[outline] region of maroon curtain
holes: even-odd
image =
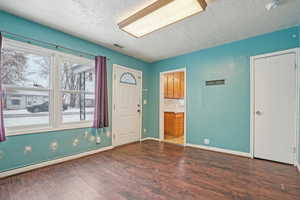
[[[4,141],[6,139],[5,136],[5,130],[3,116],[3,107],[4,109],[3,97],[4,97],[2,88],[1,83],[1,79],[0,81],[0,142]],[[1,62],[1,58],[2,42],[2,36],[0,32],[0,78],[1,76],[1,66],[2,68]]]
[[[95,61],[95,73],[96,77],[95,96],[95,108],[94,117],[93,128],[105,128],[109,126],[108,111],[108,97],[107,74],[106,57],[98,56],[96,56]]]

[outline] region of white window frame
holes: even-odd
[[[85,91],[83,91],[77,90],[79,91],[71,90],[65,90],[61,89],[60,80],[61,75],[60,64],[63,60],[69,60],[74,61],[79,64],[85,64],[89,63],[90,67],[91,66],[95,65],[93,61],[85,58],[75,56],[68,54],[63,54],[63,56],[60,52],[60,55],[56,55],[55,61],[56,60],[57,61],[56,66],[58,67],[55,67],[57,71],[55,71],[57,79],[59,80],[54,80],[57,84],[57,90],[54,90],[54,101],[56,105],[60,107],[61,105],[62,99],[62,95],[60,95],[64,92],[69,93],[76,93],[80,94],[84,92]],[[55,126],[60,127],[63,129],[68,129],[86,127],[91,127],[92,123],[92,121],[91,120],[87,120],[76,122],[69,122],[63,123],[62,114],[53,117],[56,117],[55,124]],[[89,93],[87,92],[85,92],[85,93]]]
[[[62,114],[61,110],[62,102],[61,96],[62,92],[67,90],[61,90],[60,83],[61,85],[60,76],[60,63],[62,59],[70,59],[71,61],[75,61],[79,63],[85,64],[89,63],[91,67],[95,66],[93,60],[60,52],[21,42],[13,40],[7,38],[3,38],[2,48],[11,48],[16,50],[23,51],[38,55],[50,57],[50,68],[49,87],[48,89],[38,88],[31,88],[17,87],[13,86],[8,88],[21,90],[40,91],[44,91],[49,92],[49,124],[40,125],[18,126],[6,128],[6,135],[8,136],[47,132],[80,128],[89,128],[93,125],[91,120],[87,120],[75,122],[63,123],[62,120]],[[80,93],[81,91],[77,91]]]

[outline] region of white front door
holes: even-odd
[[[294,163],[296,122],[296,71],[296,54],[291,52],[291,53],[280,54],[263,57],[258,58],[254,60],[254,111],[254,157],[275,161],[292,164]]]
[[[141,102],[142,82],[142,72],[128,68],[122,67],[114,64],[114,81],[113,112],[113,145],[116,146],[125,144],[137,141],[139,141],[141,137],[141,124],[142,106]]]

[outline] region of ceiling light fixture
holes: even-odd
[[[125,47],[124,46],[114,43],[113,45],[116,47],[121,49]]]
[[[265,5],[267,6],[265,6],[268,11],[269,11],[278,7],[280,3],[280,1],[278,0],[273,0],[269,3]]]
[[[133,36],[138,38],[146,35],[152,32],[187,18],[197,14],[205,10],[207,6],[206,0],[157,0],[157,1],[129,17],[118,24],[119,28]]]

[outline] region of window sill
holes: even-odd
[[[61,131],[75,129],[86,128],[90,128],[92,127],[92,123],[90,122],[84,122],[82,123],[70,124],[66,124],[62,125],[58,128],[53,128],[49,127],[37,128],[28,130],[7,130],[6,136],[15,136],[19,135],[36,134],[42,134],[46,132]]]

